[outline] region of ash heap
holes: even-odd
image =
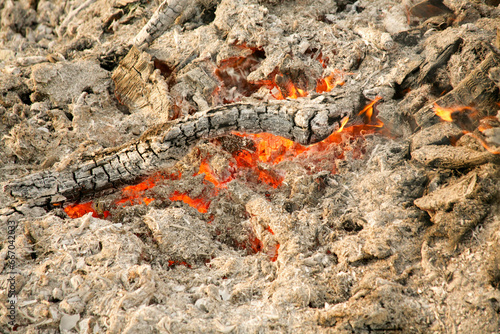
[[[32,333],[499,333],[500,319],[500,0],[432,0],[177,0],[157,1],[135,0],[6,0],[0,4],[0,213],[0,332]]]

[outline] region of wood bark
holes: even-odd
[[[240,103],[218,107],[175,121],[163,124],[148,132],[138,140],[122,146],[104,151],[88,160],[80,162],[61,171],[49,170],[32,174],[6,184],[4,188],[13,197],[25,199],[37,199],[38,204],[61,201],[67,199],[75,200],[86,194],[97,192],[109,188],[115,188],[121,184],[132,182],[153,172],[171,167],[180,159],[202,138],[211,138],[228,134],[232,131],[254,133],[267,132],[287,138],[304,145],[315,143],[325,138],[338,128],[342,118],[351,114],[356,106],[347,111],[345,107],[346,103],[327,103],[328,98],[321,96],[315,99],[289,100],[258,104]]]

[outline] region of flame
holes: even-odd
[[[447,108],[441,107],[436,103],[434,103],[434,113],[446,122],[453,122],[461,128],[464,135],[467,135],[475,139],[489,152],[493,154],[500,154],[500,150],[492,148],[479,134],[474,134],[470,127],[475,127],[481,134],[488,129],[496,127],[498,122],[498,118],[494,116],[487,116],[479,119],[480,113],[472,107],[468,106],[458,106]]]
[[[353,73],[347,73],[337,69],[334,69],[331,74],[322,79],[318,80],[317,85],[315,91],[318,93],[329,92],[334,88],[338,86],[343,86],[345,83],[345,76]]]
[[[358,114],[358,116],[362,116],[362,114],[365,118],[365,124],[370,125],[377,127],[381,127],[385,124],[379,120],[375,118],[374,118],[372,122],[372,119],[374,112],[373,106],[379,101],[383,98],[378,96],[374,98],[374,100],[362,109]]]
[[[477,112],[474,108],[466,106],[458,106],[454,107],[446,108],[440,106],[436,103],[434,103],[434,111],[437,116],[441,118],[441,120],[448,122],[453,122],[454,120],[454,115],[469,112],[468,116],[473,117],[477,117],[478,113]]]
[[[349,120],[349,117],[347,116],[342,119],[340,128],[335,132],[338,132],[339,133],[343,131],[345,126]]]
[[[500,154],[500,150],[494,149],[489,145],[487,144],[485,140],[484,140],[478,136],[472,133],[464,131],[464,134],[470,136],[475,139],[489,152],[496,155],[496,154]]]

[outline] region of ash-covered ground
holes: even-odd
[[[498,333],[500,326],[500,171],[497,147],[500,143],[497,109],[500,66],[497,31],[500,24],[498,1],[449,1],[440,2],[320,0],[249,0],[195,1],[166,32],[146,47],[132,48],[131,43],[159,5],[157,1],[114,0],[60,1],[3,1],[0,5],[0,180],[3,184],[38,171],[58,171],[136,139],[158,124],[229,102],[265,103],[295,94],[314,101],[345,101],[338,108],[352,108],[350,123],[337,136],[337,142],[309,149],[281,144],[258,161],[260,147],[276,138],[233,134],[213,139],[203,139],[172,168],[118,189],[86,194],[75,204],[90,203],[91,212],[75,219],[67,217],[75,200],[39,204],[0,193],[1,332],[34,333]],[[462,118],[442,123],[432,109],[435,100],[447,106],[474,105],[471,118],[482,118],[481,128]],[[375,110],[377,121],[360,131],[350,131],[354,125],[363,127],[358,110],[380,95]],[[338,72],[343,83],[330,90],[320,89],[321,79]],[[125,67],[131,56],[142,59],[143,68]]]

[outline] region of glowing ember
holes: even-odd
[[[212,92],[215,104],[223,104],[240,101],[242,97],[247,97],[258,91],[262,87],[266,87],[274,98],[280,100],[288,98],[295,99],[299,97],[305,97],[309,94],[306,89],[298,87],[292,80],[278,70],[277,68],[269,74],[268,79],[254,82],[247,80],[248,75],[252,72],[256,70],[261,61],[265,59],[265,54],[263,50],[258,48],[245,46],[245,44],[235,46],[244,49],[249,50],[250,54],[247,56],[231,57],[220,62],[220,64],[214,71],[215,76],[220,80],[221,85]],[[337,86],[344,84],[345,76],[350,74],[337,69],[334,69],[329,75],[317,81],[315,91],[319,93],[328,92]],[[321,64],[323,68],[327,68],[328,58],[324,58],[320,52],[316,58]]]
[[[185,203],[198,210],[199,212],[204,213],[208,212],[208,208],[209,208],[211,202],[203,198],[199,198],[193,199],[186,194],[176,191],[168,198],[172,201],[181,201]]]
[[[73,219],[81,217],[88,213],[92,213],[92,216],[96,218],[100,218],[100,216],[97,212],[92,206],[93,202],[91,201],[89,202],[79,204],[69,205],[64,208],[65,213],[71,218]]]
[[[250,247],[253,252],[253,253],[257,253],[261,251],[262,251],[263,247],[262,241],[257,238],[257,237],[252,234],[251,234],[248,239],[250,243]]]
[[[155,187],[158,182],[165,179],[169,179],[173,180],[180,179],[182,173],[173,174],[166,176],[160,173],[156,173],[158,174],[153,175],[137,185],[127,186],[122,189],[122,198],[114,203],[120,205],[135,205],[144,203],[148,205],[155,199],[153,198],[144,197],[145,191],[154,187]]]
[[[188,268],[191,268],[191,265],[190,265],[184,261],[180,261],[168,260],[168,266],[170,267],[178,265],[182,265]]]
[[[219,189],[226,187],[227,183],[235,178],[242,170],[246,170],[248,175],[253,175],[253,179],[276,188],[282,184],[284,177],[280,171],[276,170],[271,166],[286,160],[291,160],[306,152],[317,156],[317,164],[322,165],[325,156],[321,152],[330,152],[330,166],[325,168],[335,173],[335,168],[331,166],[331,151],[337,151],[334,155],[335,159],[344,159],[344,150],[353,150],[348,144],[355,138],[359,138],[366,134],[375,133],[384,124],[377,119],[373,109],[374,104],[381,99],[377,98],[373,101],[358,114],[364,116],[365,123],[346,127],[349,117],[344,118],[339,129],[324,140],[315,144],[306,147],[287,139],[267,133],[251,134],[234,133],[235,135],[252,139],[254,143],[255,150],[250,151],[245,149],[233,152],[234,162],[230,162],[230,172],[223,181],[213,171],[207,158],[203,159],[196,174],[204,174],[204,179],[214,185],[215,189],[211,189],[210,195],[217,195]],[[183,175],[179,172],[168,175],[158,173],[149,177],[138,184],[124,187],[122,191],[122,197],[113,204],[121,206],[143,204],[149,204],[155,199],[144,195],[146,191],[155,187],[162,180],[178,180]],[[95,217],[107,217],[110,212],[94,208],[92,202],[79,204],[69,205],[64,208],[65,212],[72,218],[80,217],[89,212]],[[208,198],[192,198],[187,194],[176,191],[169,198],[173,201],[182,201],[203,213],[207,213],[211,202]],[[362,156],[363,151],[355,152],[354,158]]]

